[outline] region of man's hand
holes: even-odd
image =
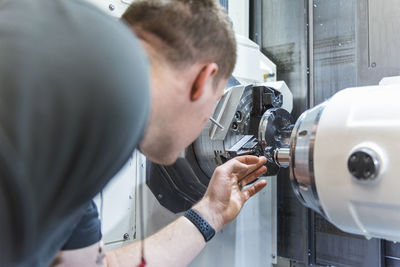
[[[266,171],[266,167],[263,165],[267,162],[265,157],[246,156],[237,157],[216,168],[207,190],[202,200],[193,207],[196,210],[218,231],[226,224],[233,220],[238,214],[246,201],[252,196],[258,192],[266,185],[266,181],[262,180],[247,188],[242,190],[242,187],[249,184]],[[206,243],[203,237],[196,227],[186,218],[181,215],[178,219],[145,240],[147,266],[187,266],[194,257],[199,253]],[[141,242],[136,242],[114,250],[107,251],[104,261],[105,266],[116,266],[120,267],[127,266],[136,266],[140,263],[141,257]],[[68,251],[59,254],[57,266],[74,266],[78,264],[85,266],[97,266],[96,261],[98,254],[98,244],[95,244],[90,247]]]
[[[265,157],[247,156],[241,156],[230,160],[224,164],[216,168],[210,182],[207,190],[202,200],[193,207],[196,210],[212,225],[217,232],[225,225],[234,219],[239,213],[244,204],[247,200],[267,185],[266,181],[262,180],[243,190],[242,188],[256,179],[261,175],[266,172],[266,167],[263,165],[267,162]]]

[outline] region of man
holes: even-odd
[[[172,164],[179,153],[197,137],[212,113],[215,103],[221,95],[234,66],[236,49],[233,34],[223,10],[213,0],[140,1],[132,5],[123,16],[140,39],[151,63],[151,109],[145,132],[141,130],[147,117],[147,91],[145,63],[133,36],[121,25],[90,9],[88,5],[72,0],[43,0],[39,1],[13,0],[0,7],[0,32],[6,41],[0,44],[0,49],[8,52],[0,66],[3,95],[12,100],[3,104],[1,125],[7,130],[2,140],[13,148],[2,154],[1,170],[13,174],[11,178],[1,177],[0,211],[6,218],[0,222],[1,231],[6,234],[1,243],[3,263],[10,265],[45,266],[63,246],[69,249],[58,253],[53,265],[80,266],[98,266],[99,262],[107,266],[135,266],[141,262],[139,242],[102,254],[95,238],[81,242],[73,242],[81,237],[99,231],[95,208],[87,203],[116,172],[134,149],[141,134],[140,149],[152,161],[161,164]],[[204,198],[192,208],[216,232],[236,217],[246,201],[266,185],[265,181],[260,181],[246,189],[241,189],[266,171],[264,165],[266,159],[249,156],[232,160],[216,169]],[[186,266],[207,243],[200,228],[191,220],[183,216],[145,240],[146,250],[145,258],[148,266]],[[22,70],[21,76],[15,73],[16,69]],[[29,196],[27,204],[24,194]],[[47,13],[40,17],[44,9]]]

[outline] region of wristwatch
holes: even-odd
[[[196,211],[192,209],[188,209],[184,214],[184,216],[192,222],[198,229],[203,236],[206,242],[207,242],[215,235],[215,231],[209,223]]]

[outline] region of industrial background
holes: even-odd
[[[244,52],[260,58],[265,64],[264,81],[284,81],[293,95],[292,118],[297,119],[305,110],[326,100],[339,90],[351,87],[378,84],[383,77],[400,75],[400,36],[396,33],[400,26],[400,1],[394,0],[220,0],[231,18],[235,32],[241,36],[238,42]],[[305,266],[346,266],[385,267],[400,266],[400,245],[385,240],[371,239],[342,232],[315,212],[304,207],[295,196],[291,187],[288,169],[281,169],[277,178],[269,178],[270,185],[252,202],[247,205],[236,221],[226,227],[193,262],[191,266]],[[151,170],[151,165],[136,151],[131,160],[105,191],[105,208],[103,228],[108,248],[139,239],[142,230],[147,235],[153,233],[178,216],[161,206],[159,202],[169,201],[166,193],[151,192],[145,183],[151,184],[151,177],[164,175]],[[113,16],[119,17],[132,0],[89,0]],[[234,74],[247,81],[264,82],[251,74],[258,71],[258,63],[240,61],[241,55]],[[144,215],[139,211],[140,201],[135,185],[145,190]],[[139,215],[146,217],[146,229],[137,228]],[[183,202],[175,201],[187,208],[191,205]],[[263,55],[255,55],[259,48]],[[242,66],[252,70],[246,73]]]

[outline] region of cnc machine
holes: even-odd
[[[317,40],[319,36],[330,35],[323,27],[339,27],[338,20],[348,22],[348,17],[329,18],[334,3],[321,1],[294,4],[290,1],[264,1],[268,9],[256,9],[258,1],[250,1],[252,6],[241,1],[230,1],[229,13],[233,20],[238,42],[238,60],[234,73],[227,85],[224,96],[216,105],[213,117],[223,128],[209,122],[197,140],[183,151],[176,164],[167,167],[149,163],[138,151],[105,191],[105,208],[103,230],[106,243],[110,248],[138,239],[141,231],[149,235],[173,220],[202,197],[215,168],[235,156],[249,154],[268,157],[266,177],[269,185],[245,206],[239,217],[216,236],[190,266],[269,266],[278,263],[278,255],[303,263],[345,266],[376,266],[375,256],[367,253],[375,251],[384,258],[387,253],[378,249],[384,245],[390,251],[392,243],[375,239],[365,241],[331,228],[328,223],[316,224],[315,220],[323,218],[344,232],[360,235],[368,239],[375,237],[391,241],[400,241],[400,196],[397,191],[399,159],[396,152],[400,150],[400,110],[397,103],[400,96],[400,81],[395,78],[380,79],[385,76],[400,74],[399,66],[381,70],[372,59],[376,53],[369,52],[368,69],[362,69],[364,62],[361,56],[368,53],[360,40],[365,40],[363,22],[366,8],[370,15],[367,20],[372,23],[379,14],[365,6],[365,2],[377,8],[379,1],[346,2],[347,9],[333,9],[340,15],[357,11],[358,47],[353,47],[355,27],[342,27],[337,31],[345,33],[333,40],[328,38]],[[265,21],[276,24],[274,28],[264,24],[269,39],[255,43],[244,37],[256,33],[259,25],[258,12],[265,12],[270,15]],[[112,15],[118,17],[130,2],[90,0]],[[302,14],[304,7],[305,26],[299,30],[309,42],[306,48],[303,39],[291,41],[298,16],[289,13]],[[277,179],[288,179],[291,189],[284,189],[286,210],[282,211],[282,200],[277,199]],[[301,210],[286,197],[294,194],[303,206],[312,210]],[[311,86],[328,85],[335,87],[327,93],[315,91]],[[144,203],[140,204],[135,187],[144,187]],[[352,252],[339,250],[342,244],[358,244]],[[324,80],[326,68],[342,75]],[[138,216],[145,216],[146,229],[138,229]],[[252,17],[243,23],[244,18],[237,15],[242,8]],[[347,52],[359,50],[356,72],[352,55]],[[300,74],[308,78],[309,91],[305,92],[304,79],[299,78]],[[309,225],[308,233],[297,233],[303,224]],[[369,48],[379,50],[379,45],[368,39]],[[270,58],[260,52],[260,46],[269,52]],[[249,21],[253,21],[252,32],[248,33]],[[144,214],[138,213],[141,205],[145,208]],[[379,75],[368,75],[377,68]],[[324,18],[335,23],[325,25]],[[340,65],[344,71],[338,71],[335,64]],[[309,32],[315,23],[315,34]],[[357,82],[350,79],[357,73]],[[281,70],[283,80],[277,81]],[[313,105],[315,99],[320,99],[319,104]],[[313,61],[321,65],[313,68]],[[307,97],[307,108],[302,104]],[[305,53],[309,57],[305,66]],[[371,23],[370,34],[375,29]],[[278,205],[281,213],[278,221]],[[282,37],[283,30],[289,33]],[[276,231],[281,226],[281,235]],[[318,16],[312,17],[314,11]]]

